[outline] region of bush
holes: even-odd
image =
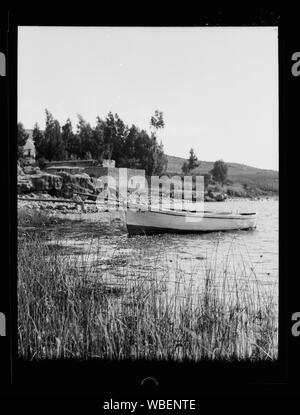
[[[47,166],[45,165],[49,162],[43,157],[42,157],[38,159],[37,162],[38,165],[40,169],[43,169]]]
[[[207,187],[207,191],[210,192],[223,192],[224,189],[223,188],[220,184],[216,183],[218,184],[209,184]]]
[[[210,172],[212,175],[215,181],[216,181],[222,184],[222,185],[225,184],[225,183],[227,179],[227,173],[228,169],[227,165],[224,161],[220,160],[217,160],[214,164],[214,166],[212,170]]]
[[[210,173],[206,173],[205,175],[204,173],[204,184],[205,188],[208,187],[209,183],[210,185],[212,180],[212,175]]]

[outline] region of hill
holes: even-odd
[[[262,190],[274,192],[278,192],[279,188],[279,175],[277,171],[265,169],[261,169],[246,165],[232,162],[227,162],[228,170],[228,179],[234,183],[239,184],[242,186],[248,186],[258,188]],[[186,159],[179,157],[167,155],[168,161],[167,170],[167,174],[173,175],[182,173],[181,167]],[[214,162],[210,161],[201,161],[199,167],[193,171],[194,174],[203,175],[209,172],[213,168]]]

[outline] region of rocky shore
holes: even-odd
[[[32,209],[52,211],[58,211],[62,213],[75,213],[82,209],[86,212],[91,213],[108,209],[95,204],[99,191],[96,186],[96,180],[85,173],[77,174],[72,174],[61,172],[54,174],[50,174],[35,167],[30,166],[23,169],[18,165],[17,185],[18,197],[18,207],[25,209]],[[220,188],[220,186],[213,186],[209,185],[205,191],[204,198],[205,202],[221,202],[230,199],[252,199],[256,200],[262,197],[266,198],[265,192],[253,192],[253,190],[247,192],[242,189],[236,188]],[[81,202],[84,201],[84,206]]]

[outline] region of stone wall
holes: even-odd
[[[88,160],[67,160],[55,161],[47,162],[45,166],[45,168],[47,168],[53,166],[68,166],[83,167],[87,167],[97,165],[100,163],[96,160],[90,159]]]
[[[93,167],[86,167],[83,171],[93,178],[101,178],[102,182],[107,184],[110,180],[109,187],[113,187],[115,182],[117,188],[119,184],[119,179],[120,169],[116,168],[104,167],[95,166]],[[127,178],[128,188],[131,189],[136,188],[138,182],[140,183],[140,187],[144,187],[145,170],[141,169],[125,169],[124,167],[123,171],[127,170]]]

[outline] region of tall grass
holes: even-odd
[[[175,282],[172,290],[154,267],[148,277],[122,278],[123,284],[120,288],[110,288],[104,284],[101,274],[89,265],[84,265],[79,261],[75,261],[46,245],[40,236],[20,239],[18,250],[18,345],[19,355],[27,359],[59,358],[158,359],[183,360],[218,359],[277,359],[277,319],[276,308],[271,297],[263,296],[258,285],[241,290],[236,279],[227,284],[225,276],[221,287],[216,282],[216,269],[213,261],[206,265],[204,286],[195,290],[192,279],[187,283],[181,284],[182,276],[178,270],[173,277]],[[224,273],[226,277],[226,263]]]
[[[58,218],[57,216],[47,214],[44,212],[37,209],[33,209],[29,210],[25,209],[18,209],[18,226],[26,228],[27,227],[36,227],[40,229],[41,229],[48,225],[52,225],[65,221],[65,219]]]

